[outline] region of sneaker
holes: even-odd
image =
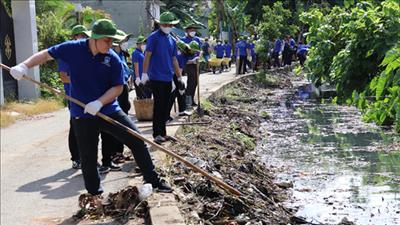
[[[122,169],[122,167],[117,165],[113,163],[111,163],[110,167],[109,165],[110,171],[121,171]]]
[[[98,170],[100,174],[105,174],[109,172],[110,172],[110,167],[106,166],[103,166],[103,165],[99,167]]]
[[[159,144],[160,144],[167,141],[165,138],[160,135],[159,135],[154,138],[154,142],[158,143]]]
[[[165,180],[160,179],[159,181],[152,183],[152,186],[155,191],[165,193],[171,193],[172,191],[172,190],[171,186],[167,183],[166,182]]]
[[[113,157],[112,161],[116,164],[120,164],[125,162],[125,157],[122,155],[124,154],[118,153]]]
[[[167,141],[177,142],[178,140],[174,137],[167,135],[163,137],[165,138],[164,139]]]
[[[174,117],[173,119],[170,115],[166,122],[167,123],[171,123],[174,119]]]
[[[81,169],[81,165],[79,161],[72,161],[72,168],[75,169]]]
[[[186,111],[181,112],[180,111],[178,115],[181,116],[188,116],[192,115],[192,113],[185,110]]]

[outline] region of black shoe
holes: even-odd
[[[103,166],[103,165],[99,167],[98,170],[100,174],[105,174],[109,172],[110,171],[110,167],[106,166]]]
[[[166,123],[167,124],[173,122],[174,118],[170,116],[167,120]]]
[[[159,135],[154,138],[154,142],[157,142],[155,143],[160,144],[167,141],[165,138],[160,135]]]
[[[113,163],[112,163],[108,166],[110,169],[110,171],[121,171],[122,167],[121,169],[121,166],[119,166]]]
[[[172,191],[172,189],[170,185],[165,182],[167,181],[160,179],[159,181],[152,183],[152,186],[155,191],[165,193],[171,193]]]
[[[78,161],[72,161],[72,168],[75,169],[81,169],[81,163]]]

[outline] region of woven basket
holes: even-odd
[[[134,101],[133,102],[136,114],[136,118],[140,121],[152,120],[153,118],[153,114],[154,100],[152,99],[134,99]]]

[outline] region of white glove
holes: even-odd
[[[144,85],[148,82],[146,81],[149,81],[149,78],[147,73],[142,73],[141,83]]]
[[[18,65],[11,68],[10,73],[13,77],[13,78],[17,80],[21,80],[22,79],[24,75],[28,73],[28,67],[23,63],[22,63],[18,64]]]
[[[99,100],[96,100],[91,102],[87,104],[86,105],[84,111],[84,113],[88,113],[92,115],[96,115],[99,112],[103,105]]]
[[[141,82],[141,79],[138,77],[136,77],[135,81],[134,81],[137,86],[139,86]]]
[[[194,58],[189,61],[191,61],[195,62],[199,60],[199,56],[198,56],[194,57]]]
[[[172,86],[171,93],[176,89],[176,86],[173,80],[172,82]]]
[[[249,62],[252,62],[252,57],[250,56],[248,56],[247,59]]]

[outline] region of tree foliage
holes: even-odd
[[[309,78],[317,84],[328,82],[335,85],[338,92],[338,98],[339,102],[353,103],[366,113],[364,118],[369,121],[374,121],[382,125],[397,123],[397,127],[400,127],[399,112],[399,90],[400,86],[399,79],[399,54],[400,26],[400,6],[397,0],[387,0],[378,4],[374,1],[362,2],[353,5],[348,2],[345,7],[334,7],[330,12],[325,13],[319,9],[313,9],[301,15],[301,20],[309,26],[309,30],[306,40],[312,44],[306,65],[308,72]]]

